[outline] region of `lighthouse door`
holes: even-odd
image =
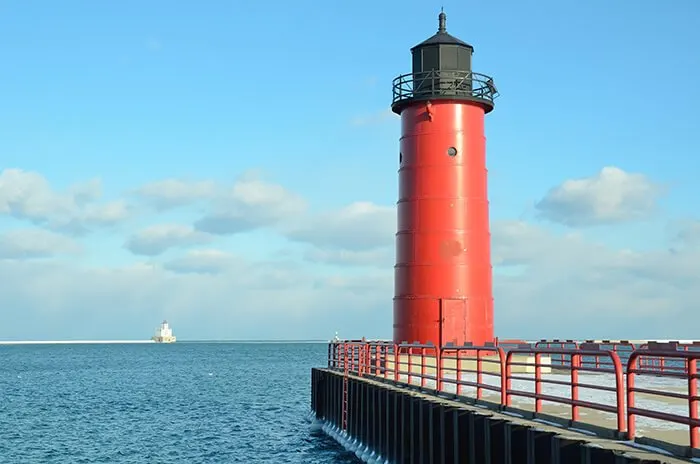
[[[467,300],[461,299],[440,299],[440,346],[444,346],[448,343],[452,343],[456,345],[462,345],[465,341],[467,310]]]

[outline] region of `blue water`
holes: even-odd
[[[0,346],[0,460],[3,464],[20,463],[235,463],[356,463],[356,459],[310,423],[310,368],[326,364],[326,344],[177,343],[169,345],[46,345]]]

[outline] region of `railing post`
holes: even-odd
[[[364,374],[366,360],[365,347],[364,343],[362,343],[358,345],[358,374],[361,378]]]
[[[351,360],[351,370],[359,375],[360,374],[359,369],[359,349],[357,345],[353,344],[351,349],[352,353]]]
[[[501,400],[500,401],[502,406],[507,406],[507,396],[506,392],[507,388],[506,377],[506,353],[504,349],[498,346],[497,351],[499,357],[500,377]]]
[[[476,350],[476,369],[477,373],[476,380],[477,385],[476,392],[476,398],[481,399],[483,394],[483,390],[481,386],[483,382],[483,367],[482,360],[481,356],[482,352],[478,347]]]
[[[579,398],[579,389],[578,385],[579,379],[579,373],[578,369],[581,364],[581,354],[572,354],[571,357],[572,368],[571,371],[571,385],[572,415],[572,421],[579,422],[579,408],[578,404]],[[596,360],[600,359],[596,355]]]
[[[427,367],[427,363],[426,358],[427,349],[425,347],[421,347],[420,350],[421,361],[420,372],[421,379],[420,381],[420,385],[423,389],[424,388],[426,383]]]
[[[511,361],[513,353],[514,352],[510,351],[506,353],[505,362],[505,384],[502,388],[503,390],[503,394],[501,394],[505,396],[505,406],[511,406],[512,400],[510,393],[510,391],[512,388],[512,378],[511,380],[512,372],[512,368]]]
[[[331,341],[328,345],[328,348],[327,353],[328,351],[327,358],[327,366],[328,368],[332,368],[333,367],[332,362],[332,351],[334,343],[332,342]]]
[[[347,343],[343,343],[343,366],[342,366],[345,371],[349,371],[350,367],[349,362],[350,364],[350,360],[349,358],[351,354],[349,351],[349,347]]]
[[[535,412],[540,414],[542,407],[542,401],[541,397],[542,393],[542,387],[541,358],[541,354],[538,352],[536,352],[534,357],[535,365]]]
[[[397,382],[400,380],[400,347],[398,344],[394,344],[394,381]]]
[[[638,355],[636,351],[630,355],[627,368],[627,430],[628,439],[632,441],[635,439],[636,429],[636,419],[635,415],[632,411],[635,406],[635,397],[634,393],[635,381],[635,373],[638,363]]]
[[[370,376],[374,374],[373,369],[374,366],[372,360],[372,349],[373,347],[371,343],[367,342],[365,344],[365,375]]]
[[[620,358],[618,354],[614,352],[610,352],[609,354],[613,366],[615,378],[616,404],[617,412],[617,422],[618,432],[623,433],[626,431],[625,408],[625,384],[624,380],[625,376]]]
[[[380,344],[376,344],[375,347],[375,376],[382,376],[381,362],[383,355],[384,349],[387,345]]]
[[[457,395],[462,395],[463,391],[463,386],[461,382],[462,370],[462,360],[461,356],[462,350],[458,348],[455,349],[456,363],[456,379],[458,383],[457,386]]]
[[[696,399],[698,394],[697,373],[697,359],[688,359],[688,381],[689,403],[689,417],[691,421],[689,432],[690,434],[690,444],[691,448],[697,448],[700,444],[700,439],[698,426],[693,422],[698,420],[698,400]]]
[[[443,387],[443,375],[442,352],[442,347],[436,347],[436,387],[437,391],[442,391]]]

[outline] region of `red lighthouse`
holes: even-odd
[[[398,230],[396,236],[395,291],[394,302],[394,341],[443,344],[471,342],[479,346],[494,340],[492,280],[484,125],[485,114],[493,110],[497,92],[490,77],[472,72],[471,65],[474,47],[446,33],[446,15],[440,12],[438,33],[412,48],[412,73],[397,77],[393,82],[392,110],[401,116],[401,132],[399,162]]]

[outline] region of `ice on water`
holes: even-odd
[[[685,416],[688,411],[688,405],[686,401],[667,402],[661,397],[656,398],[637,394],[635,398],[635,407]],[[635,378],[635,386],[656,391],[670,389],[681,392],[688,386],[682,379],[640,375]],[[612,405],[616,405],[616,393],[603,391],[579,386],[579,400]],[[638,432],[642,433],[646,430],[687,430],[687,425],[664,421],[655,420],[638,416],[636,420]],[[604,373],[579,373],[579,384],[615,387],[615,375]],[[559,385],[542,382],[542,394],[567,399],[571,399],[571,385]],[[512,389],[518,391],[535,392],[534,374],[518,373],[518,377],[528,377],[532,380],[512,380]],[[542,379],[566,382],[571,382],[571,376],[567,374],[542,374]],[[513,406],[520,407],[534,404],[534,399],[512,395]],[[500,387],[501,376],[482,374],[482,383]],[[482,389],[483,399],[499,402],[499,393]],[[476,387],[462,386],[462,396],[476,397]],[[449,393],[456,393],[456,385],[444,381],[442,391]],[[476,373],[462,373],[459,377],[464,381],[476,382]],[[411,384],[421,385],[421,377],[415,374],[411,376]],[[611,428],[615,428],[615,418],[612,413],[600,412],[610,418]],[[434,390],[436,384],[434,380],[426,379],[425,386]],[[408,375],[400,375],[400,381],[408,383]],[[455,374],[445,373],[444,378],[455,379]],[[584,419],[588,410],[581,407],[581,415]],[[554,403],[544,401],[545,405]]]

